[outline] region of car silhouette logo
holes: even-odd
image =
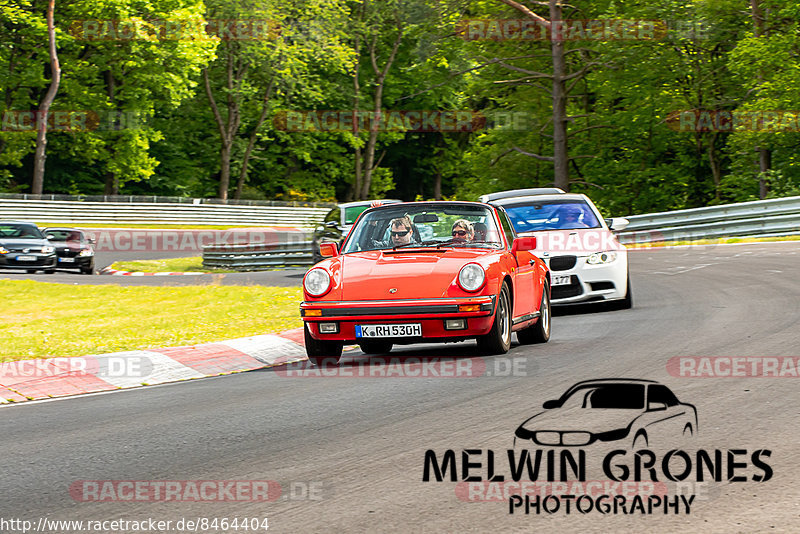
[[[30,251],[30,249],[29,248],[25,248],[21,251],[24,253],[29,253]]]
[[[397,292],[397,289],[395,288],[391,288],[390,290],[389,288],[389,293],[393,294]]]
[[[668,387],[655,381],[634,379],[615,379],[591,380],[577,383],[571,387],[557,400],[549,400],[543,404],[544,411],[529,418],[516,429],[514,446],[581,447],[601,442],[626,441],[636,450],[653,446],[659,446],[694,437],[698,428],[697,412],[693,405],[680,402]]]

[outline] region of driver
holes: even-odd
[[[414,238],[413,223],[408,215],[404,215],[403,217],[396,218],[391,221],[390,240],[391,246],[398,246],[411,243]]]
[[[589,226],[579,220],[584,213],[582,209],[576,206],[566,206],[559,211],[559,218],[558,227],[566,229],[584,228],[588,228]]]

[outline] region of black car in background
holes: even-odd
[[[317,226],[312,237],[312,253],[314,264],[323,259],[320,253],[320,243],[335,243],[341,245],[358,216],[367,209],[373,206],[403,202],[396,199],[384,199],[382,200],[371,200],[342,203],[333,208],[325,217],[321,225]]]
[[[93,240],[88,238],[82,230],[66,227],[48,227],[42,232],[55,247],[57,258],[57,265],[59,269],[79,269],[82,274],[94,274],[94,257]]]
[[[57,262],[55,248],[35,224],[21,221],[0,221],[0,269],[14,269],[25,270],[29,273],[34,273],[38,270],[42,270],[47,274],[55,272]]]

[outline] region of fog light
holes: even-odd
[[[338,323],[319,323],[319,332],[322,334],[333,334],[338,333],[339,329],[338,327]]]
[[[445,321],[445,330],[453,330],[466,329],[466,319],[449,319]]]

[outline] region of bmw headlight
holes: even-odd
[[[93,249],[82,249],[79,254],[79,256],[83,257],[95,255]]]
[[[303,285],[307,293],[313,296],[320,296],[326,293],[330,287],[330,275],[323,268],[314,268],[307,273],[304,279]]]
[[[41,252],[44,254],[50,254],[54,252],[55,250],[53,246],[46,245],[42,247]]]
[[[473,263],[468,263],[460,271],[458,277],[458,283],[460,287],[466,291],[474,292],[480,289],[483,285],[485,281],[485,274],[484,270],[480,265]]]
[[[606,252],[599,252],[593,253],[587,258],[586,263],[592,265],[606,264],[613,262],[617,259],[617,252],[611,251]]]

